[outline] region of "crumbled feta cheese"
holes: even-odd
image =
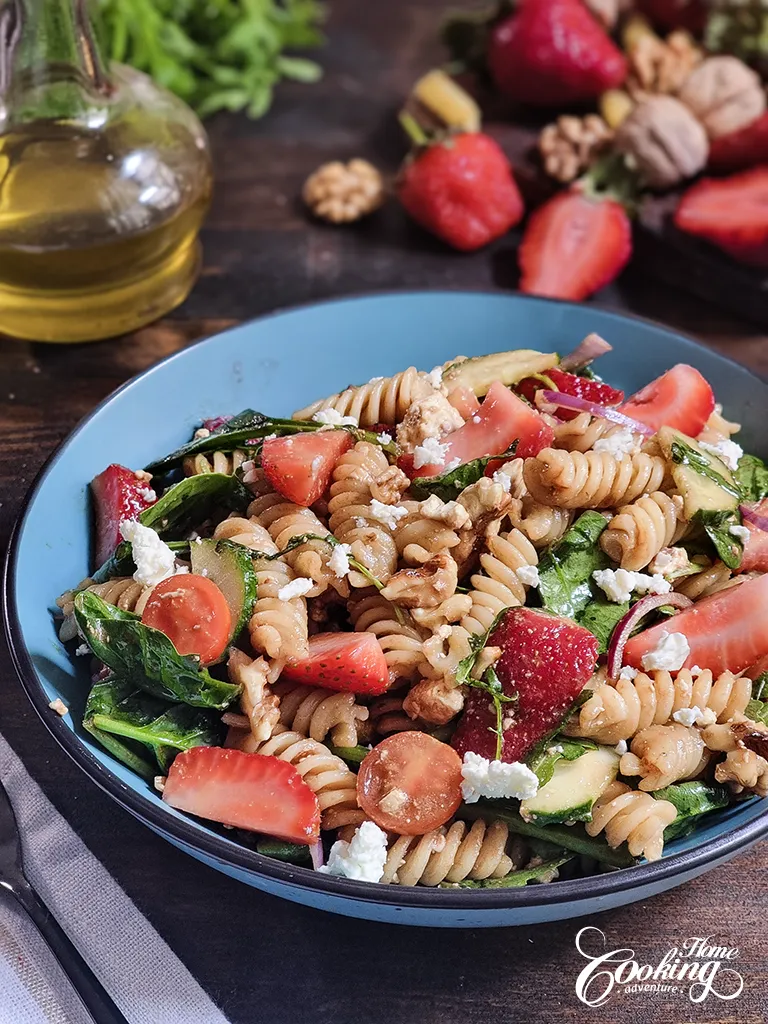
[[[374,498],[370,504],[370,516],[383,524],[393,531],[396,528],[399,520],[408,515],[408,510],[402,506],[396,505],[388,505]]]
[[[562,744],[557,744],[547,748],[547,754],[553,754],[557,753],[560,754],[564,753],[564,748]]]
[[[693,665],[695,666],[690,667],[689,671],[692,676],[697,676],[703,673],[704,669],[697,665]]]
[[[314,581],[308,578],[298,577],[279,589],[277,595],[279,600],[286,601],[303,596],[309,592],[314,586]]]
[[[91,654],[91,651],[87,644],[83,643],[76,648],[75,652],[74,652],[76,656],[87,656]]]
[[[453,499],[445,503],[438,496],[433,494],[420,503],[420,515],[425,519],[430,519],[444,523],[454,529],[462,529],[471,522],[471,518],[466,508]]]
[[[648,572],[653,575],[659,575],[668,576],[679,571],[687,568],[689,564],[689,559],[687,551],[681,547],[668,547],[661,550],[650,563],[648,567]]]
[[[516,575],[520,582],[527,586],[538,587],[540,580],[538,567],[531,565],[524,565],[516,570]]]
[[[59,697],[48,703],[49,708],[53,710],[62,717],[68,714],[69,709]]]
[[[703,713],[701,709],[696,704],[692,707],[679,709],[673,713],[672,718],[675,722],[686,726],[691,727],[699,723]]]
[[[436,389],[442,388],[443,369],[442,365],[437,365],[427,375],[427,381]]]
[[[133,579],[150,587],[175,574],[176,564],[174,552],[161,540],[156,531],[136,521],[124,520],[120,525],[120,533],[124,540],[129,541],[132,546],[132,556],[137,568],[133,575]]]
[[[507,763],[496,760],[491,761],[469,750],[463,757],[461,791],[466,804],[477,802],[481,797],[525,799],[535,796],[539,786],[538,777],[528,766],[520,762]]]
[[[358,426],[358,422],[357,418],[350,416],[344,416],[337,410],[331,407],[321,409],[312,415],[312,420],[325,426],[338,427],[346,425]]]
[[[740,525],[732,525],[729,529],[729,534],[735,537],[744,545],[746,545],[750,538],[751,534],[750,530],[746,526]]]
[[[327,864],[319,868],[320,872],[356,880],[371,882],[379,882],[384,872],[387,854],[387,834],[374,823],[370,821],[364,821],[356,830],[350,841],[337,840],[331,848]]]
[[[618,603],[623,603],[629,600],[633,592],[640,594],[664,594],[672,591],[672,585],[660,575],[650,576],[642,573],[620,569],[616,570],[604,569],[593,572],[592,576],[596,583],[605,593],[609,600]]]
[[[156,502],[157,498],[156,492],[150,487],[143,487],[138,490],[139,495],[147,502],[150,503]]]
[[[661,633],[656,647],[642,656],[641,661],[644,670],[649,671],[657,670],[678,671],[690,654],[690,649],[686,636],[681,633],[670,633],[664,629]]]
[[[631,666],[622,666],[619,676],[619,680],[624,679],[631,681],[635,679],[639,673],[639,670]]]
[[[640,444],[638,437],[628,428],[621,428],[600,439],[595,442],[593,447],[595,451],[605,452],[617,458],[639,452]]]
[[[621,756],[627,753],[628,749],[628,745],[626,740],[620,740],[616,745],[614,749],[617,754]]]
[[[724,439],[714,444],[704,442],[700,442],[701,447],[715,455],[723,461],[729,469],[733,470],[737,469],[739,461],[743,455],[743,449],[736,443],[730,440]]]
[[[389,433],[383,432],[377,435],[377,439],[381,445],[389,445],[392,441],[392,437]]]
[[[328,567],[334,574],[337,578],[341,579],[345,577],[349,574],[350,568],[349,562],[351,553],[351,545],[341,543],[333,547],[333,551],[328,561]]]
[[[420,445],[416,446],[413,452],[414,462],[413,461],[414,469],[419,469],[427,465],[442,464],[448,451],[448,445],[440,443],[438,439],[434,437],[427,437]]]
[[[505,470],[506,467],[502,467],[493,473],[492,478],[493,483],[499,485],[505,493],[509,493],[511,489],[511,476]]]
[[[451,472],[456,469],[462,464],[460,458],[454,458],[447,463],[444,468],[445,473]]]

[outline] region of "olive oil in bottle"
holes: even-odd
[[[102,70],[89,24],[78,23],[86,7],[77,0],[12,0],[22,27],[10,51],[2,54],[3,38],[0,33],[0,68],[10,65],[12,73],[4,91],[0,73],[0,332],[20,338],[56,342],[93,340],[131,331],[168,312],[185,298],[197,277],[200,259],[198,233],[210,201],[211,169],[205,134],[195,115],[179,100],[136,71],[116,64],[108,79]],[[41,18],[49,32],[39,32]]]

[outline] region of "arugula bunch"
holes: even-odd
[[[325,14],[324,5],[316,0],[99,0],[106,50],[111,59],[132,65],[181,97],[203,117],[223,109],[231,111],[246,110],[249,116],[259,118],[270,108],[274,87],[284,78],[308,83],[317,81],[323,72],[318,64],[303,57],[287,56],[285,51],[315,47],[325,41],[319,29]]]

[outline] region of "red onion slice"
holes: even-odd
[[[768,515],[762,514],[755,509],[742,503],[739,507],[744,521],[749,523],[762,531],[768,532]]]
[[[573,351],[561,359],[559,366],[563,370],[571,372],[584,367],[598,357],[612,351],[612,346],[600,336],[593,332],[583,339]]]
[[[588,401],[580,397],[556,391],[543,390],[539,392],[543,401],[550,404],[589,413],[625,427],[633,432],[649,437],[654,435],[655,431],[647,425],[631,418],[622,413],[617,409]]]
[[[324,864],[324,853],[322,841],[317,841],[319,842],[309,845],[309,850],[314,870],[319,870]]]
[[[608,677],[613,680],[617,679],[621,671],[624,649],[631,634],[638,622],[650,612],[659,607],[666,606],[672,606],[682,610],[689,607],[693,604],[692,600],[684,595],[673,591],[669,593],[648,595],[637,602],[617,625],[612,635],[607,656],[607,665]]]

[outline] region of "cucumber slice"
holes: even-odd
[[[612,748],[600,747],[585,753],[574,761],[560,760],[556,766],[551,780],[540,788],[536,796],[521,802],[520,813],[524,820],[546,824],[590,820],[592,808],[595,802],[617,775],[620,758]]]
[[[739,502],[739,490],[730,470],[720,458],[704,449],[693,439],[670,427],[664,427],[657,433],[658,441],[664,455],[670,463],[670,470],[676,485],[684,500],[684,515],[690,521],[697,513],[736,510]]]
[[[191,568],[193,573],[206,576],[220,588],[230,609],[232,625],[231,642],[238,636],[250,617],[257,594],[257,578],[249,551],[245,548],[226,540],[199,539],[190,543]]]
[[[514,385],[526,377],[541,373],[558,365],[560,357],[555,353],[542,353],[535,350],[520,349],[511,351],[475,357],[449,364],[443,371],[442,381],[449,391],[460,386],[469,387],[479,396],[485,395],[492,384],[497,380],[507,386]]]

